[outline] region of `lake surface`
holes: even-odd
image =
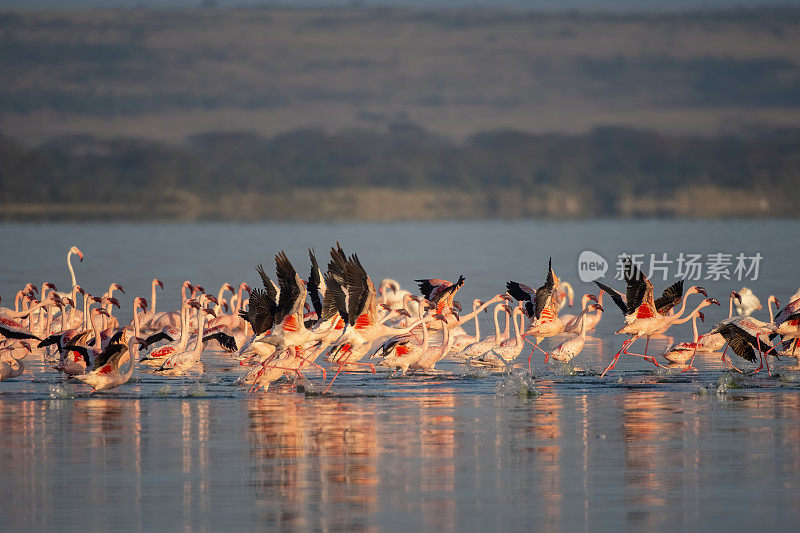
[[[0,491],[3,529],[248,529],[272,527],[291,529],[580,530],[616,528],[713,529],[795,528],[800,521],[800,377],[787,360],[777,361],[773,375],[733,376],[715,356],[698,355],[698,373],[668,374],[637,358],[624,358],[603,380],[597,375],[624,340],[612,334],[623,323],[620,311],[606,298],[606,314],[576,362],[578,373],[534,359],[534,382],[519,375],[491,375],[445,361],[437,374],[392,378],[382,372],[342,374],[328,395],[298,393],[286,382],[252,395],[235,383],[243,369],[216,352],[205,353],[206,373],[202,378],[168,378],[137,371],[132,382],[112,391],[90,395],[88,387],[44,367],[39,357],[28,357],[24,376],[0,383]],[[613,276],[618,253],[724,253],[762,256],[758,280],[703,279],[699,283],[724,305],[709,311],[701,332],[727,314],[727,293],[746,284],[765,302],[770,293],[784,301],[797,290],[800,223],[783,221],[623,221],[555,222],[526,221],[369,224],[1,224],[5,241],[0,256],[0,295],[7,306],[24,283],[52,280],[63,290],[70,283],[63,257],[72,243],[84,250],[85,260],[74,265],[80,285],[101,294],[113,280],[125,286],[120,317],[130,319],[132,295],[150,296],[150,280],[156,275],[167,284],[157,303],[160,310],[177,307],[179,283],[188,278],[215,292],[222,282],[259,284],[253,267],[261,261],[270,271],[275,253],[284,249],[302,275],[306,275],[308,246],[322,258],[336,241],[359,257],[374,281],[391,276],[410,290],[416,277],[468,278],[458,297],[463,304],[499,293],[510,278],[537,287],[543,282],[549,256],[561,278],[574,284],[577,298],[596,287],[578,280],[578,254],[588,249],[608,259],[607,283],[622,288]],[[692,340],[689,322],[668,332],[678,340]],[[659,338],[650,344],[656,354],[668,340]],[[308,373],[313,386],[321,386],[321,376]],[[489,331],[490,315],[483,315],[482,329]],[[668,282],[655,278],[659,293]],[[669,265],[670,284],[678,267]],[[754,314],[766,320],[766,308]]]

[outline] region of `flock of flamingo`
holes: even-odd
[[[180,286],[181,304],[178,310],[156,312],[157,287],[164,288],[160,280],[153,279],[150,305],[144,297],[134,297],[132,322],[122,326],[112,312],[121,305],[114,291],[125,292],[122,286],[113,282],[102,296],[93,296],[77,284],[71,259],[74,254],[82,261],[83,253],[74,245],[66,255],[73,288],[64,294],[48,281],[38,287],[30,283],[17,292],[13,309],[0,307],[0,381],[23,375],[25,357],[35,353],[48,365],[101,391],[128,383],[138,363],[143,371],[172,376],[203,373],[203,350],[212,342],[235,365],[246,368],[239,382],[252,390],[265,389],[283,376],[297,383],[307,372],[320,372],[326,394],[342,371],[375,371],[375,365],[401,373],[434,371],[436,363],[449,356],[471,366],[506,373],[530,343],[527,371],[535,352],[566,364],[582,352],[588,334],[596,328],[604,311],[602,299],[605,292],[624,314],[624,325],[615,333],[629,336],[600,376],[613,369],[622,355],[640,356],[657,367],[693,372],[696,353],[717,353],[730,369],[741,372],[726,355],[729,347],[736,356],[760,365],[753,372],[765,370],[771,375],[768,356],[800,358],[800,289],[781,310],[775,296],[768,297],[769,323],[749,316],[763,306],[749,288],[730,293],[728,318],[717,323],[706,334],[698,334],[697,318],[704,322],[703,307],[721,304],[696,285],[684,291],[683,280],[671,285],[656,299],[653,285],[629,259],[624,265],[625,293],[598,282],[599,294],[584,294],[578,315],[558,314],[574,297],[572,286],[560,280],[550,262],[544,282],[537,290],[516,281],[507,281],[506,290],[484,301],[475,299],[468,314],[454,298],[466,280],[418,279],[420,296],[403,290],[395,280],[386,279],[376,288],[356,254],[348,256],[337,242],[324,273],[311,249],[309,278],[303,281],[283,251],[275,257],[277,284],[260,265],[256,266],[263,288],[223,284],[215,296],[187,280]],[[659,358],[647,354],[650,338],[691,319],[694,335],[691,342],[671,343]],[[481,336],[479,314],[494,304],[494,334]],[[640,337],[647,339],[643,353],[629,351]],[[687,299],[696,293],[704,297],[687,313]],[[549,351],[541,347],[542,340],[553,337],[560,342]],[[474,320],[474,335],[463,328]]]

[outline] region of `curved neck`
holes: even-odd
[[[181,318],[181,329],[179,342],[177,347],[176,352],[181,352],[185,350],[188,345],[189,335],[188,318],[189,314],[189,310],[187,306],[182,306],[180,318]]]
[[[693,333],[693,341],[695,344],[698,342],[698,338],[697,321],[698,313],[693,313],[692,317]]]
[[[495,340],[499,340],[500,336],[499,320],[498,317],[499,313],[503,308],[502,304],[497,304],[494,309],[494,320],[495,336]]]
[[[197,337],[197,341],[195,345],[194,350],[195,355],[199,355],[202,351],[203,347],[203,339],[205,327],[206,317],[205,311],[201,308],[198,312],[198,316],[197,320],[198,324]]]
[[[133,311],[134,333],[135,338],[140,336],[140,324],[139,315],[138,311],[139,307],[138,305],[134,305]]]
[[[72,250],[70,249],[67,254],[67,260],[68,268],[70,273],[72,286],[73,286],[77,285],[75,273],[71,262]]]
[[[217,315],[218,316],[219,316],[222,310],[221,302],[223,301],[223,296],[226,289],[226,285],[224,283],[223,285],[218,292],[217,300],[218,304],[215,304],[215,308],[214,308]]]
[[[90,319],[91,325],[95,338],[95,349],[100,350],[102,345],[101,340],[101,333],[98,325],[97,324],[97,319],[100,313],[95,312],[90,315]]]
[[[680,317],[684,312],[685,310],[688,297],[691,293],[687,291],[682,300],[682,306],[679,312],[675,313],[672,318],[676,319]],[[681,322],[675,322],[678,323],[682,323],[690,319],[691,314],[690,316],[685,317],[687,318]]]
[[[732,318],[733,308],[733,302],[735,297],[732,294],[729,299],[729,313],[728,317],[729,319]]]
[[[516,316],[518,315],[522,316],[522,308],[516,307],[508,318],[513,321],[515,336],[515,340],[518,346],[522,343],[520,328]]]
[[[470,313],[466,315],[460,317],[456,325],[460,325],[467,322],[479,314],[483,310],[493,303],[497,302],[500,298],[495,297],[486,302],[475,309]]]
[[[156,288],[157,284],[155,280],[152,282],[151,293],[151,302],[150,300],[151,308],[151,316],[155,316],[156,312],[156,297],[157,299]]]
[[[770,320],[770,324],[774,322],[774,315],[772,305],[773,304],[775,300],[774,295],[773,297],[772,294],[768,300],[768,307]],[[776,312],[777,310],[777,302],[776,304]]]
[[[675,325],[679,324],[684,323],[691,319],[694,314],[702,308],[707,305],[705,301],[701,301],[695,309],[687,316],[683,318],[678,318],[680,317],[680,313],[673,316],[671,320],[669,321],[671,325]]]
[[[129,366],[125,373],[122,377],[123,379],[123,383],[128,381],[132,376],[136,362],[138,361],[138,357],[139,347],[138,340],[134,337],[129,341],[128,348],[130,360],[129,362]]]

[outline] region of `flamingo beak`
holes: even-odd
[[[243,283],[243,290],[247,291],[248,293],[252,292],[252,290],[250,286],[246,283]]]
[[[158,279],[156,279],[156,284],[160,286],[160,288],[164,289],[164,285],[162,281]]]
[[[120,308],[120,302],[115,298],[112,297],[107,299],[107,301],[113,305],[118,308]]]
[[[594,305],[595,309],[602,311],[604,311],[604,307],[600,304],[598,303]]]
[[[696,289],[699,294],[703,294],[702,295],[707,297],[708,296],[706,290],[702,287],[697,287]]]
[[[125,289],[120,285],[115,283],[115,285],[116,289],[120,291],[124,294],[125,294]]]
[[[742,299],[740,294],[738,292],[734,291],[732,291],[731,294],[732,297],[736,298],[739,302],[740,305],[742,303]]]
[[[29,351],[27,352],[31,352],[33,351],[30,344],[27,341],[23,340],[20,342],[22,346],[23,346]]]
[[[83,253],[79,250],[80,249],[75,248],[75,252],[78,256],[80,261],[82,262],[84,257]]]
[[[703,322],[705,321],[704,313],[700,312],[698,312],[698,315],[702,323]]]
[[[588,294],[588,299],[591,301],[598,302],[598,300],[596,296],[592,294]]]
[[[716,299],[712,298],[708,299],[707,298],[707,302],[710,304],[713,304],[719,306],[720,306],[720,304]]]

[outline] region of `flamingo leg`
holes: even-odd
[[[762,361],[762,365],[765,365],[769,376],[771,377],[771,373],[768,361],[768,356],[762,352],[760,342],[760,340],[758,336],[756,336],[757,344],[757,348],[759,351],[759,356]]]
[[[697,369],[693,367],[693,361],[697,352],[697,347],[695,344],[695,348],[692,355],[691,359],[689,360],[688,367],[685,369],[680,372],[682,373],[691,370],[693,370],[697,371]]]
[[[296,356],[305,362],[303,363],[306,363],[322,371],[323,383],[326,381],[326,369],[320,365],[300,355]]]
[[[646,356],[648,349],[650,337],[650,335],[649,335],[647,336],[646,337],[646,344],[644,352],[645,357]]]
[[[608,371],[614,368],[620,356],[626,348],[628,344],[632,342],[632,339],[627,339],[623,344],[621,348],[615,355],[610,364],[605,368],[600,377],[603,378]]]

